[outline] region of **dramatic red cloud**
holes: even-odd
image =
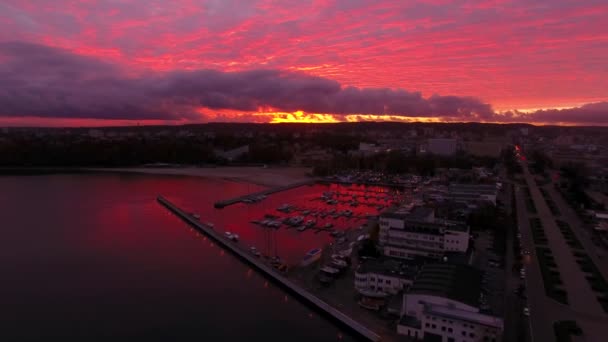
[[[608,100],[608,25],[604,22],[608,14],[608,3],[604,0],[485,0],[467,1],[429,0],[407,1],[340,0],[240,1],[149,0],[133,1],[66,1],[5,0],[0,5],[0,42],[17,41],[62,48],[77,56],[87,56],[121,69],[121,76],[150,79],[159,73],[163,77],[172,72],[215,70],[222,72],[265,70],[297,71],[336,82],[342,88],[354,87],[363,91],[375,88],[401,89],[429,101],[434,94],[451,95],[453,100],[479,99],[475,105],[490,103],[494,111],[544,108],[583,107],[582,112],[590,112],[583,104]],[[237,106],[233,110],[201,108],[198,116],[180,117],[178,121],[199,121],[240,119],[282,121],[280,116],[265,116]],[[590,123],[588,119],[577,120],[580,110],[574,109],[567,111],[542,111],[538,122]],[[332,109],[324,118],[345,120],[345,113],[332,107],[295,108],[290,105],[271,112],[287,112],[296,120],[298,109],[310,113]],[[464,116],[464,120],[537,120],[534,116],[511,112],[504,116]],[[371,118],[386,112],[365,110],[358,119]],[[429,118],[434,111],[423,111],[424,115],[416,113],[397,113],[406,116]],[[176,119],[167,117],[161,107],[155,120]],[[601,109],[593,122],[605,124]],[[461,117],[450,113],[441,113],[442,120]],[[19,121],[13,117],[0,122]],[[127,118],[119,114],[110,119]],[[263,103],[269,106],[276,107],[276,103]]]

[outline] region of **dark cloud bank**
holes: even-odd
[[[567,110],[543,110],[522,117],[521,113],[496,114],[490,105],[471,97],[447,96],[434,95],[425,99],[420,93],[400,89],[343,87],[336,81],[304,74],[274,70],[258,70],[238,72],[223,72],[211,70],[185,71],[133,76],[119,67],[94,58],[77,55],[65,50],[22,42],[0,43],[0,116],[11,117],[33,116],[38,117],[147,120],[152,119],[170,120],[181,119],[199,119],[200,115],[194,109],[202,107],[242,111],[256,111],[261,107],[270,107],[289,112],[300,110],[313,113],[346,114],[386,114],[419,117],[440,117],[449,120],[474,121],[496,121],[571,122],[589,124],[608,123],[608,102],[597,103]]]

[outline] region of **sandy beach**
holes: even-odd
[[[138,168],[86,168],[91,171],[112,172],[127,172],[151,174],[174,175],[181,175],[212,178],[216,178],[233,181],[246,182],[263,186],[270,187],[283,186],[310,179],[311,169],[302,167],[271,167],[267,168],[259,167],[233,167],[199,168],[195,167],[173,168],[146,168],[140,167]]]

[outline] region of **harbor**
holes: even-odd
[[[157,199],[159,203],[188,224],[209,237],[241,259],[254,267],[260,272],[315,308],[319,311],[343,325],[367,340],[372,341],[380,341],[381,337],[376,333],[320,298],[286,277],[280,270],[273,267],[254,254],[251,250],[247,250],[233,239],[229,239],[224,232],[216,231],[213,225],[201,222],[194,214],[183,210],[172,203],[160,195]],[[240,200],[235,199],[231,200],[235,203],[253,195],[242,196]],[[299,187],[307,184],[303,182],[302,184],[291,185],[289,188]],[[263,192],[254,196],[266,195],[273,192]],[[274,189],[274,192],[285,190],[286,189]]]
[[[214,208],[220,209],[238,203],[247,203],[260,200],[271,194],[283,191],[289,190],[303,186],[315,184],[316,180],[306,180],[304,181],[296,182],[288,185],[275,187],[257,192],[238,197],[220,201],[214,203]]]

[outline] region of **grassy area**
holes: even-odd
[[[540,219],[538,218],[531,218],[529,221],[533,239],[535,244],[538,245],[547,245],[548,241],[545,233]]]
[[[568,305],[568,296],[566,291],[560,287],[563,283],[559,270],[550,249],[545,247],[536,247],[536,253],[540,268],[546,295],[551,298],[563,304]]]
[[[608,313],[608,283],[599,270],[593,261],[588,255],[581,251],[573,252],[576,261],[582,271],[586,273],[586,277],[585,277],[593,291],[596,293],[598,301],[606,313]]]
[[[583,249],[582,245],[572,230],[569,224],[566,222],[560,220],[556,220],[556,223],[558,227],[566,241],[569,246],[574,249]]]
[[[558,321],[554,322],[553,326],[555,337],[555,342],[568,342],[572,341],[571,336],[574,335],[578,336],[582,335],[582,330],[575,321]]]

